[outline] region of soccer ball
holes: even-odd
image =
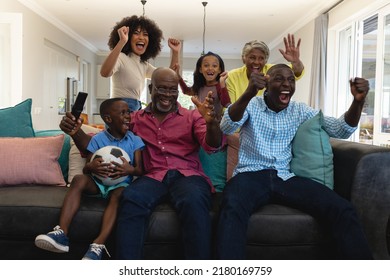
[[[103,159],[105,163],[109,163],[113,161],[121,164],[123,163],[120,157],[121,156],[122,156],[129,162],[130,162],[130,158],[128,154],[122,149],[118,147],[114,146],[106,146],[96,151],[91,158],[91,162],[92,161],[96,158],[101,158]],[[127,176],[123,176],[119,178],[115,179],[113,179],[109,177],[102,177],[96,174],[92,173],[93,177],[98,181],[104,185],[109,186],[115,185],[122,182],[123,181],[127,178]]]

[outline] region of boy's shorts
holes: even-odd
[[[103,198],[107,199],[109,195],[109,192],[120,187],[127,187],[129,184],[130,183],[126,180],[118,184],[110,186],[107,186],[100,183],[92,176],[90,177],[92,178],[99,189],[101,194],[99,195]]]

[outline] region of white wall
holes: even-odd
[[[45,87],[44,82],[44,63],[47,53],[44,43],[47,40],[63,48],[79,57],[80,61],[84,60],[96,66],[96,54],[64,33],[29,9],[22,5],[18,1],[12,0],[2,0],[0,3],[0,12],[17,13],[22,14],[22,19],[23,23],[22,30],[23,34],[22,68],[22,100],[29,98],[33,98],[33,122],[34,128],[39,129],[49,128],[44,125],[46,122],[44,118],[47,118],[45,112],[51,109],[52,104],[47,104],[48,96],[44,96]],[[90,81],[90,86],[91,92],[95,90],[95,78]],[[40,110],[35,110],[36,107]]]
[[[310,91],[311,69],[311,64],[313,51],[314,29],[314,20],[312,20],[302,28],[296,32],[294,34],[296,42],[297,43],[299,38],[301,39],[300,50],[300,58],[303,63],[305,68],[305,72],[303,77],[296,83],[296,91],[293,98],[294,100],[308,104],[310,99]],[[281,54],[279,49],[285,49],[283,41],[279,43],[276,47],[270,50],[270,54],[269,63],[287,63]],[[287,34],[284,35],[287,36]]]

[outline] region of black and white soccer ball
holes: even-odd
[[[106,146],[96,151],[91,158],[91,162],[92,161],[96,158],[102,158],[105,163],[111,163],[112,161],[117,162],[121,164],[123,164],[123,162],[120,157],[123,156],[130,164],[130,158],[128,154],[121,148],[114,146]],[[102,177],[96,174],[92,173],[95,179],[96,179],[104,185],[109,186],[115,185],[120,183],[125,180],[128,176],[123,176],[119,178],[115,179],[113,179],[109,177]]]

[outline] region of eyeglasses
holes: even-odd
[[[161,88],[157,88],[155,85],[154,87],[158,94],[176,95],[180,92],[176,89],[171,89]]]

